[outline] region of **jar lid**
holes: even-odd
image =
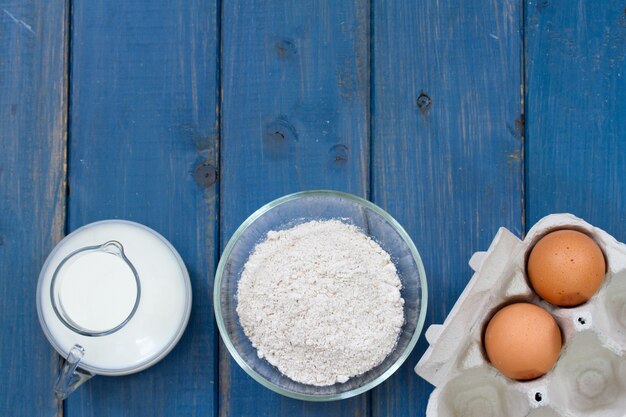
[[[159,361],[173,348],[184,332],[191,310],[191,287],[188,273],[180,256],[168,241],[152,229],[134,222],[119,220],[105,220],[81,227],[62,240],[50,254],[40,273],[37,291],[37,307],[40,322],[48,340],[60,354],[66,357],[75,344],[83,348],[84,354],[79,366],[91,373],[105,375],[122,375],[141,371]]]

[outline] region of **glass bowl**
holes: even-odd
[[[424,268],[417,250],[405,230],[386,212],[372,203],[354,195],[332,191],[306,191],[281,197],[264,206],[251,215],[236,231],[226,246],[219,262],[214,283],[214,309],[219,330],[226,346],[237,363],[254,379],[264,386],[280,394],[293,398],[312,401],[328,401],[348,398],[364,392],[380,384],[396,371],[407,358],[417,342],[424,323],[427,303],[427,286]],[[397,269],[403,286],[401,294],[405,301],[404,310],[405,322],[395,348],[382,363],[362,375],[351,378],[346,382],[322,387],[298,383],[285,376],[276,368],[264,359],[259,358],[255,349],[243,331],[236,311],[238,282],[246,262],[256,244],[264,240],[269,231],[286,229],[308,221],[337,219],[356,226],[389,253]]]

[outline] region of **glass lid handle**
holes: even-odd
[[[55,395],[57,399],[62,400],[66,398],[70,394],[79,386],[88,380],[93,377],[93,375],[78,368],[80,362],[84,355],[84,348],[79,345],[74,345],[70,351],[64,365],[56,382],[54,388]]]

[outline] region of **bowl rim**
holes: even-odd
[[[259,208],[248,217],[235,231],[222,252],[215,275],[213,287],[213,300],[215,317],[220,335],[230,354],[241,368],[251,377],[263,386],[277,393],[294,399],[318,402],[331,401],[350,398],[370,390],[388,379],[406,360],[414,348],[422,332],[425,321],[428,298],[427,280],[423,263],[418,251],[408,233],[389,213],[370,201],[355,195],[343,192],[331,190],[309,190],[289,194],[275,199]],[[400,356],[388,369],[376,378],[364,385],[342,393],[315,395],[297,393],[283,388],[269,381],[248,365],[239,353],[231,341],[226,329],[221,310],[221,284],[226,262],[230,255],[235,244],[247,228],[264,214],[270,210],[282,204],[308,196],[333,196],[351,200],[381,215],[396,230],[407,245],[418,268],[422,293],[420,309],[417,324],[413,336]]]

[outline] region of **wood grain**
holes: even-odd
[[[374,4],[373,26],[372,200],[386,209],[408,230],[423,258],[429,286],[429,301],[426,325],[442,322],[471,276],[467,262],[474,251],[486,249],[500,226],[508,227],[519,235],[522,231],[522,138],[519,125],[521,110],[521,11],[519,2],[494,0],[481,2],[454,1],[446,2],[435,1],[409,2],[397,0]],[[372,394],[372,416],[423,416],[432,387],[414,373],[413,368],[427,347],[424,337],[402,368]]]
[[[526,56],[527,78],[526,96],[527,118],[527,158],[526,163],[527,183],[526,204],[529,227],[546,214],[557,212],[571,212],[614,235],[619,240],[626,241],[626,81],[626,12],[624,1],[610,0],[597,4],[585,1],[542,0],[526,2]]]
[[[251,2],[234,0],[221,5],[222,33],[218,32],[220,9],[218,0],[112,2],[103,0],[5,0],[0,3],[0,273],[0,369],[0,415],[50,416],[63,414],[51,393],[59,359],[44,337],[36,316],[35,293],[38,272],[52,246],[63,236],[67,203],[69,231],[104,217],[136,220],[161,232],[180,252],[191,274],[195,301],[188,330],[175,350],[159,364],[135,376],[92,379],[69,398],[64,411],[67,416],[368,416],[423,416],[431,387],[411,370],[427,346],[423,337],[405,365],[373,394],[323,405],[291,400],[270,392],[245,375],[219,343],[210,301],[213,274],[219,250],[251,211],[281,195],[304,189],[331,188],[369,197],[403,223],[423,256],[429,283],[430,303],[426,325],[442,322],[472,274],[466,263],[473,251],[485,249],[500,225],[521,234],[548,212],[571,211],[626,241],[626,14],[623,1],[607,0],[600,6],[588,1],[534,0],[516,1],[348,1]],[[220,94],[223,101],[221,153],[218,147]],[[520,88],[525,71],[525,115],[522,119]],[[68,174],[70,195],[66,198],[66,138],[69,142]],[[68,55],[71,4],[71,66]],[[221,75],[217,70],[222,37]]]
[[[0,416],[55,416],[59,409],[52,390],[58,364],[57,355],[44,336],[38,321],[36,309],[36,288],[39,271],[53,245],[63,237],[65,213],[65,161],[67,101],[66,74],[67,13],[64,1],[21,1],[12,0],[0,2],[0,146],[0,255],[0,367],[2,374],[0,381]]]
[[[73,4],[69,170],[69,226],[72,230],[92,221],[109,218],[122,218],[140,222],[154,229],[171,241],[183,258],[191,276],[193,292],[193,307],[187,330],[175,349],[158,364],[139,374],[126,377],[96,377],[80,388],[66,402],[66,416],[211,416],[216,408],[216,337],[210,296],[217,252],[217,214],[218,198],[216,178],[217,159],[217,70],[218,38],[216,2],[207,0],[162,2],[123,2],[74,0]]]
[[[222,65],[221,72],[223,83],[221,199],[221,227],[222,247],[245,218],[262,205],[281,195],[305,189],[339,189],[363,196],[368,192],[369,74],[369,5],[367,1],[357,0],[348,2],[312,1],[285,2],[276,0],[264,2],[232,1],[223,3]],[[366,416],[368,398],[364,395],[340,402],[312,403],[288,399],[266,389],[247,376],[230,357],[223,344],[220,348],[220,416]]]

